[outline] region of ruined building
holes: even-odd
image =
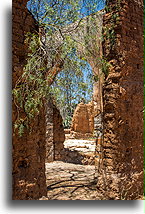
[[[143,0],[129,0],[115,1],[111,0],[107,2],[110,10],[104,15],[103,25],[104,31],[103,54],[104,56],[110,64],[109,73],[105,80],[103,91],[104,121],[104,165],[106,170],[110,172],[119,173],[124,179],[120,184],[119,189],[121,189],[123,185],[128,190],[128,194],[132,195],[131,199],[135,198],[135,194],[143,194]],[[107,36],[107,30],[109,30],[112,36]],[[125,184],[125,179],[128,179],[128,184]]]
[[[108,64],[107,69],[103,85],[102,90],[103,95],[101,104],[103,113],[104,141],[102,145],[103,152],[102,165],[102,171],[105,169],[108,180],[110,175],[117,176],[118,181],[115,187],[109,184],[109,191],[114,193],[111,199],[116,199],[121,192],[123,198],[125,193],[121,191],[122,185],[127,192],[127,199],[136,199],[137,195],[143,195],[143,0],[122,0],[120,1],[108,0],[107,5],[106,12],[103,16],[103,33],[104,37],[101,50]],[[13,132],[13,149],[12,153],[13,159],[13,199],[27,200],[38,199],[47,194],[45,171],[45,161],[49,161],[59,158],[59,154],[62,149],[62,143],[64,139],[64,135],[63,128],[61,124],[61,117],[58,111],[55,107],[48,103],[47,108],[44,105],[39,116],[36,117],[32,125],[33,129],[31,133],[25,132],[22,138]],[[26,8],[27,0],[13,0],[13,88],[22,73],[23,68],[27,55],[27,48],[25,44],[25,35],[28,31],[33,32],[38,31],[38,27],[33,17]],[[18,114],[14,100],[13,103],[13,113],[12,115],[13,123],[17,120]],[[24,111],[19,113],[23,115]],[[56,149],[59,148],[59,153]]]
[[[27,132],[24,133],[23,137],[19,137],[18,135],[13,132],[13,147],[12,151],[13,163],[12,161],[13,169],[12,173],[13,179],[13,199],[18,200],[16,199],[25,200],[37,199],[39,198],[47,193],[46,189],[45,166],[45,151],[45,118],[44,111],[41,111],[40,116],[36,117],[34,123],[32,124],[33,128],[33,132],[31,134]],[[34,32],[39,30],[37,24],[32,16],[28,11],[26,7],[27,0],[13,0],[12,17],[13,15],[13,33],[12,37],[13,41],[13,57],[12,61],[13,65],[12,75],[13,81],[13,88],[15,85],[22,73],[23,67],[26,61],[27,53],[27,48],[24,43],[25,39],[26,32]],[[13,99],[13,105],[12,120],[13,124],[17,120],[18,114],[17,109]],[[21,114],[25,114],[22,111]]]
[[[85,104],[82,102],[79,104],[78,104],[74,112],[74,115],[72,119],[71,133],[75,135],[76,132],[76,135],[80,133],[80,134],[85,135],[86,133],[91,134],[93,134],[94,128],[94,104],[95,103],[91,102],[87,104]],[[73,132],[75,133],[72,133]]]

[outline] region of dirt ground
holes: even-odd
[[[93,176],[97,177],[95,173],[95,166],[85,165],[80,165],[76,164],[66,163],[59,161],[54,161],[56,162],[48,163],[46,165],[47,189],[48,190],[47,197],[48,198],[43,198],[39,200],[103,200],[105,199],[103,195],[96,185],[98,179]]]

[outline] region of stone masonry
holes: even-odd
[[[116,179],[116,185],[107,179],[110,194],[112,195],[108,198],[136,199],[139,195],[143,196],[143,0],[122,0],[118,1],[112,0],[108,0],[107,3],[106,13],[103,18],[103,33],[104,37],[103,46],[103,55],[110,65],[108,75],[106,72],[103,90],[103,117],[104,127],[103,162],[107,175],[109,174]],[[26,130],[23,137],[19,137],[17,133],[13,133],[13,149],[12,153],[13,161],[13,200],[28,200],[37,199],[46,196],[46,187],[45,164],[46,159],[51,153],[51,156],[48,162],[61,158],[59,155],[62,151],[62,146],[64,138],[64,133],[62,125],[62,119],[57,109],[53,106],[46,105],[47,102],[31,125],[34,130],[30,133]],[[27,55],[27,48],[25,44],[25,33],[38,31],[38,27],[33,17],[26,8],[27,0],[13,0],[13,88],[20,76],[21,76]],[[15,122],[18,116],[16,107],[13,101],[13,106],[12,121]],[[46,112],[51,114],[47,116]],[[19,113],[24,114],[24,112]]]
[[[37,199],[42,196],[46,195],[46,188],[45,165],[45,117],[44,110],[42,110],[39,116],[36,117],[35,120],[31,126],[33,130],[31,134],[26,130],[23,136],[19,137],[16,133],[13,132],[13,148],[12,152],[13,162],[12,176],[13,180],[13,197],[12,195],[13,200],[26,200]],[[25,44],[25,36],[27,32],[34,32],[39,30],[37,24],[32,16],[28,11],[26,7],[27,0],[13,0],[13,6],[12,10],[13,14],[13,33],[12,38],[13,44],[13,60],[13,68],[12,72],[13,82],[13,87],[15,87],[15,83],[19,78],[21,76],[27,55],[27,48]],[[13,100],[13,105],[12,120],[13,124],[15,122],[18,116],[17,109]],[[20,112],[20,114],[24,115],[24,112]]]
[[[45,161],[46,163],[54,161],[54,150],[53,135],[53,104],[51,99],[50,99],[46,102],[45,107],[45,112],[47,112],[46,116],[45,114],[46,124],[46,132],[45,136],[46,140],[46,158],[45,156],[46,160]]]
[[[104,136],[104,164],[108,172],[120,173],[123,181],[119,183],[120,193],[122,186],[130,197],[127,199],[133,199],[138,195],[143,195],[143,0],[122,0],[120,1],[108,0],[108,8],[104,17],[104,25],[103,23],[104,34],[103,53],[105,57],[110,64],[109,73],[106,77],[103,91],[104,93],[104,129],[105,127]],[[124,181],[128,179],[128,182]]]
[[[93,134],[94,128],[94,104],[95,103],[91,102],[87,104],[85,104],[82,102],[78,104],[74,112],[73,119],[72,117],[71,133],[74,132],[82,134],[84,134],[88,133]]]
[[[36,199],[46,195],[47,188],[46,187],[45,162],[49,162],[62,159],[63,151],[63,144],[65,137],[62,124],[62,119],[60,113],[49,98],[45,103],[40,111],[39,116],[35,117],[35,121],[32,122],[31,127],[33,131],[29,134],[29,130],[25,130],[24,136],[20,137],[19,138],[18,134],[13,132],[13,195],[13,199],[27,200]],[[24,65],[25,65],[28,52],[28,48],[25,43],[25,37],[27,32],[36,33],[40,31],[38,27],[37,23],[30,12],[26,9],[27,0],[19,1],[21,0],[14,0],[13,3],[13,89],[17,81],[22,74]],[[52,69],[52,71],[47,71],[53,73],[54,75],[61,70],[62,62],[57,62]],[[13,124],[17,119],[18,115],[16,106],[13,100]],[[20,112],[21,115],[25,115],[25,112]]]
[[[64,146],[63,144],[65,140],[65,136],[62,117],[60,114],[60,112],[54,104],[53,109],[53,136],[54,152],[54,160],[62,160],[65,154],[64,153]]]
[[[64,129],[62,123],[62,118],[59,111],[53,103],[52,99],[49,98],[45,105],[45,109],[46,115],[45,114],[46,122],[46,136],[45,134],[46,140],[46,163],[53,162],[51,161],[58,160],[62,160],[64,155],[64,148],[63,143],[65,140],[65,136]]]

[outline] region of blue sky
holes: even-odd
[[[88,16],[86,15],[90,15],[90,14],[103,9],[105,6],[105,0],[80,0],[80,7],[81,7],[80,11],[80,15],[83,17]],[[86,61],[86,68],[85,66],[82,70],[84,78],[84,82],[87,83],[88,81],[88,74],[91,73],[92,73],[92,69],[90,65]],[[42,2],[42,7],[41,5],[40,10],[39,12],[41,17],[41,14],[43,14],[44,7],[43,6],[43,0]],[[30,0],[27,5],[28,9],[30,8],[30,2],[34,0]],[[48,3],[49,4],[53,2],[52,0],[46,0]],[[34,7],[34,8],[36,7],[37,9],[38,4],[36,3]],[[92,11],[92,6],[94,5],[95,5],[95,6]],[[38,0],[34,1],[37,2],[37,1]],[[91,8],[91,10],[89,9],[90,8]],[[96,6],[97,4],[97,8]],[[90,7],[89,6],[90,4]]]
[[[98,11],[103,9],[105,6],[105,0],[89,0],[91,4],[92,1],[92,3],[96,3],[97,2],[96,6],[97,4],[97,6],[94,10],[94,11]],[[81,4],[83,5],[82,8],[81,12],[82,12],[84,16],[90,15],[92,13],[90,9],[90,11],[86,9],[88,8],[85,7],[85,4]],[[87,6],[88,1],[86,4]]]
[[[105,7],[105,4],[106,0],[80,0],[80,5],[81,7],[80,12],[83,17],[84,17],[91,14],[92,12],[92,10],[89,10],[89,6],[90,4],[92,8],[92,5],[97,5],[96,9],[95,7],[94,9],[93,13],[94,12],[101,10]],[[42,2],[39,13],[41,14],[42,13],[43,15],[44,6],[43,8],[43,0]],[[33,0],[29,0],[31,1],[28,1],[27,6],[29,10],[30,8],[30,3],[34,1]],[[50,3],[49,2],[53,3],[52,2],[51,0],[44,0],[44,2],[47,2],[49,6]],[[37,0],[34,2],[36,2],[35,5],[39,5],[37,4]]]

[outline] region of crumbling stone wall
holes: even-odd
[[[104,150],[104,164],[108,172],[120,173],[122,178],[124,177],[120,183],[120,188],[124,188],[127,193],[128,199],[134,199],[139,195],[143,195],[143,0],[123,0],[119,1],[109,0],[107,12],[104,17],[104,34],[103,53],[105,57],[110,64],[109,73],[106,77],[103,91],[104,95]],[[108,33],[106,29],[110,29]],[[112,36],[108,36],[112,34]],[[128,183],[124,181],[128,181]]]
[[[39,116],[35,118],[35,121],[31,124],[33,132],[29,133],[25,130],[24,136],[20,137],[13,132],[13,149],[12,153],[13,161],[13,200],[26,200],[37,199],[41,197],[46,195],[46,189],[45,166],[45,119],[44,110],[42,110]],[[25,34],[28,32],[33,32],[38,30],[37,24],[30,13],[28,11],[26,7],[27,0],[13,0],[13,39],[12,37],[13,43],[13,68],[12,72],[13,82],[13,87],[15,87],[15,84],[19,77],[21,76],[27,55],[27,48],[24,43],[25,39]],[[18,115],[16,106],[13,101],[13,107],[12,118],[13,124],[16,120]],[[24,112],[19,113],[24,115]]]
[[[120,175],[121,177],[118,182],[118,193],[120,192],[122,197],[126,197],[129,195],[128,199],[134,199],[139,195],[143,195],[143,0],[122,0],[120,1],[108,0],[108,9],[105,14],[103,22],[104,28],[104,33],[103,54],[107,60],[111,65],[109,69],[109,73],[106,78],[103,90],[104,108],[104,165],[108,172]],[[49,131],[52,133],[53,127],[47,126],[47,117],[45,113],[45,109],[43,109],[32,125],[34,131],[29,134],[26,130],[23,137],[13,134],[13,199],[37,199],[47,194],[46,193],[45,164],[45,154],[46,134],[50,138]],[[37,24],[26,8],[27,0],[13,0],[13,87],[20,76],[27,56],[27,49],[24,43],[24,36],[26,32],[38,30]],[[57,110],[54,110],[56,113],[55,117],[52,113],[52,121],[48,121],[53,124],[57,135],[53,136],[50,140],[53,146],[52,151],[57,147],[58,138],[57,127],[63,132]],[[14,123],[17,118],[17,112],[16,107],[13,102],[13,111],[12,118]],[[121,191],[122,185],[126,192]],[[59,147],[62,148],[62,140]],[[52,157],[55,159],[55,152]],[[56,141],[53,144],[52,140]],[[113,186],[111,188],[117,188]],[[49,145],[47,148],[50,149]]]
[[[51,161],[58,160],[63,160],[64,158],[64,147],[63,142],[65,141],[65,137],[64,128],[62,122],[63,122],[62,117],[60,114],[60,112],[57,108],[53,103],[52,99],[49,98],[45,105],[46,111],[45,109],[46,115],[45,114],[46,120],[46,136],[45,134],[46,140],[46,163],[53,162]]]
[[[45,162],[48,163],[54,161],[54,150],[53,135],[53,104],[51,99],[47,99],[49,100],[45,103],[45,108],[46,116],[45,114],[46,124],[46,132],[45,136],[46,140],[46,158]]]
[[[74,135],[76,137],[82,134],[83,135],[88,134],[92,134],[93,136],[94,126],[94,103],[92,102],[87,103],[89,104],[85,104],[82,102],[78,104],[74,112],[73,119],[72,117],[71,131],[71,135]]]
[[[63,120],[61,114],[60,116],[60,111],[57,109],[55,105],[53,107],[53,135],[54,151],[54,160],[63,160],[64,158],[65,153],[64,149],[64,145],[63,144],[65,140],[65,136],[63,124]]]

